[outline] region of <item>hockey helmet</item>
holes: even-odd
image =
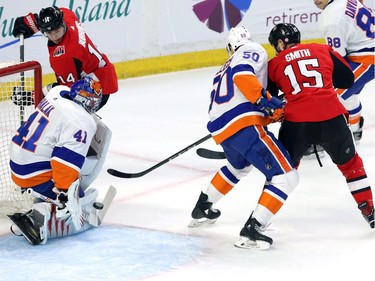
[[[50,7],[44,8],[40,11],[39,16],[38,24],[40,29],[41,33],[48,32],[55,30],[59,28],[64,25],[63,17],[63,13],[58,7],[54,6]]]
[[[79,104],[83,107],[90,113],[94,113],[99,109],[102,98],[102,88],[100,82],[93,79],[93,78],[86,76],[86,77],[74,83],[71,87],[69,94],[70,99]]]
[[[229,55],[233,54],[237,49],[243,45],[248,42],[252,42],[253,41],[253,37],[245,26],[242,26],[238,27],[234,27],[230,29],[229,34],[227,40],[227,44],[226,49]]]
[[[269,35],[268,39],[270,44],[276,49],[278,44],[277,42],[280,38],[282,40],[284,44],[296,43],[300,43],[301,37],[300,32],[296,26],[292,24],[288,23],[281,23],[274,26]]]

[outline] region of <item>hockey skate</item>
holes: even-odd
[[[212,206],[213,203],[207,201],[208,197],[205,193],[201,192],[200,196],[196,204],[196,205],[191,214],[192,218],[188,226],[191,227],[197,227],[204,223],[214,223],[221,214],[221,212],[217,209],[213,209]]]
[[[252,214],[249,219],[244,226],[241,231],[239,240],[234,243],[234,246],[241,248],[250,249],[269,249],[273,242],[272,238],[269,237],[260,233],[262,225],[254,218],[253,219]]]
[[[314,148],[314,144],[313,146],[312,144],[305,153],[303,158],[306,159],[315,159],[316,157]],[[316,147],[316,150],[318,154],[319,158],[323,158],[325,156],[325,152],[323,148],[319,145],[315,145]]]
[[[44,244],[47,240],[47,234],[45,220],[45,216],[38,211],[33,209],[25,213],[16,213],[12,215],[7,215],[12,221],[19,229],[27,241],[33,245]],[[13,230],[13,224],[11,228],[12,233],[16,234]]]
[[[359,204],[358,203],[358,207],[361,211],[363,216],[367,222],[370,226],[372,228],[374,228],[375,226],[374,211],[374,207],[367,201],[366,201]]]
[[[356,146],[357,145],[359,144],[362,137],[362,134],[364,122],[364,119],[361,115],[359,123],[359,129],[358,129],[355,131],[353,131],[353,135]]]

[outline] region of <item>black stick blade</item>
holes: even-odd
[[[214,151],[203,148],[198,148],[196,152],[199,156],[204,158],[211,159],[226,159],[225,153],[224,152]]]
[[[139,173],[127,173],[123,172],[113,169],[108,169],[107,171],[110,175],[121,178],[134,178],[143,176],[144,174],[143,172]]]

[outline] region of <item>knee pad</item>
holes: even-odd
[[[250,165],[242,169],[238,169],[234,168],[228,161],[227,166],[228,170],[239,180],[249,174],[252,169],[253,169],[253,165]]]
[[[270,182],[268,183],[276,187],[288,195],[295,189],[299,182],[299,175],[296,169],[294,169],[284,174],[273,176]]]

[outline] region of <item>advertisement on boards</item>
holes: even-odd
[[[281,2],[277,0],[115,0],[108,1],[88,0],[53,0],[49,1],[35,0],[31,1],[21,0],[15,5],[13,1],[1,1],[0,6],[0,61],[11,61],[19,59],[19,40],[11,35],[16,17],[25,16],[30,12],[38,14],[41,9],[50,6],[67,7],[76,13],[88,35],[99,49],[108,55],[112,62],[118,62],[185,53],[224,48],[225,41],[229,29],[234,26],[245,25],[259,43],[266,43],[269,32],[274,25],[280,23],[294,23],[301,31],[303,39],[312,39],[321,37],[317,28],[317,24],[321,10],[315,7],[313,0],[303,0],[299,1],[287,0]],[[39,32],[25,40],[25,60],[37,60],[42,64],[44,72],[48,71],[47,39]],[[373,1],[365,1],[373,8]]]

